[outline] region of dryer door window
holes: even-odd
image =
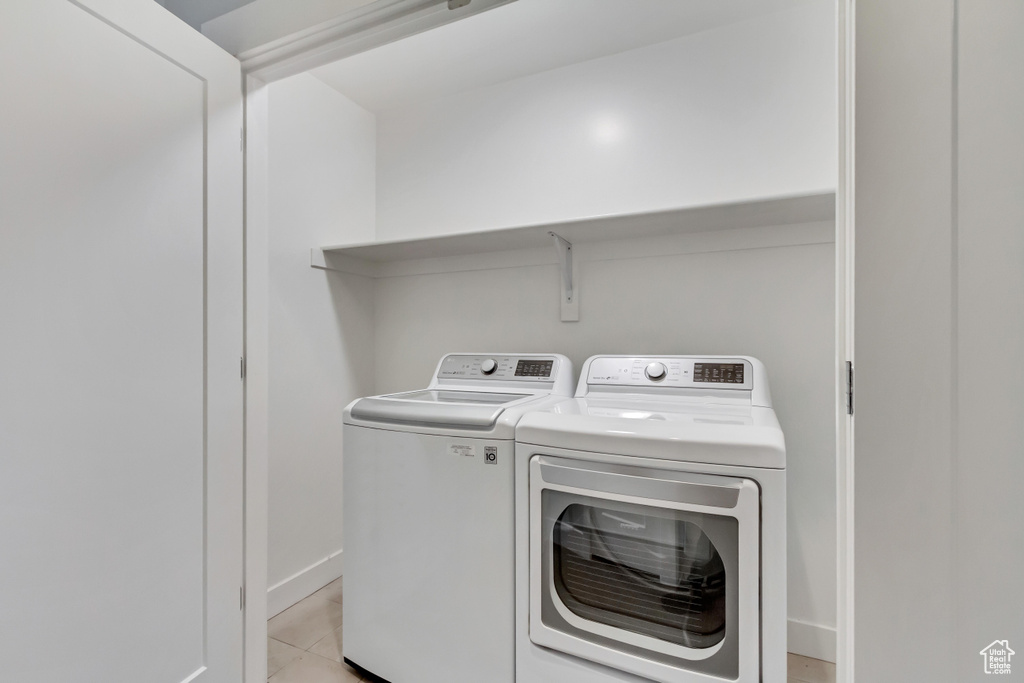
[[[713,530],[720,543],[728,543],[734,552],[737,537],[736,520],[697,513],[632,506],[610,506],[600,501],[573,502],[563,508],[554,522],[551,541],[552,579],[559,600],[573,613],[585,619],[692,648],[705,649],[724,641],[727,621],[727,577],[722,555],[703,529]]]
[[[663,682],[677,681],[680,670],[698,672],[714,680],[735,680],[759,671],[759,488],[747,479],[590,462],[537,454],[530,462],[530,637],[533,642]]]

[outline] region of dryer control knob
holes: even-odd
[[[485,359],[481,364],[481,372],[485,375],[489,375],[494,373],[497,368],[497,364],[495,360],[491,359]]]
[[[655,381],[661,380],[665,378],[667,372],[667,368],[663,363],[657,362],[652,362],[646,366],[645,373],[648,378]]]

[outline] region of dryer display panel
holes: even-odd
[[[668,387],[686,389],[744,391],[752,391],[754,387],[754,368],[750,362],[737,358],[701,358],[672,356],[660,357],[641,357],[608,356],[594,358],[590,365],[586,383],[593,386],[598,385],[648,387]]]

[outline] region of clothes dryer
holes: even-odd
[[[442,358],[426,390],[359,399],[345,409],[343,433],[344,632],[343,655],[348,664],[392,683],[512,683],[514,676],[514,427],[528,411],[547,407],[572,395],[574,369],[566,357],[555,354],[449,354]]]
[[[784,682],[786,678],[786,488],[784,437],[772,407],[765,367],[754,358],[713,356],[594,356],[583,367],[575,398],[524,416],[516,429],[516,679],[518,683],[596,683],[658,681],[662,683]]]

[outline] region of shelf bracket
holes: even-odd
[[[555,247],[558,254],[561,279],[560,292],[560,314],[562,322],[573,322],[579,320],[579,307],[578,302],[579,296],[577,279],[574,272],[572,261],[572,244],[553,231],[548,232],[554,239]]]

